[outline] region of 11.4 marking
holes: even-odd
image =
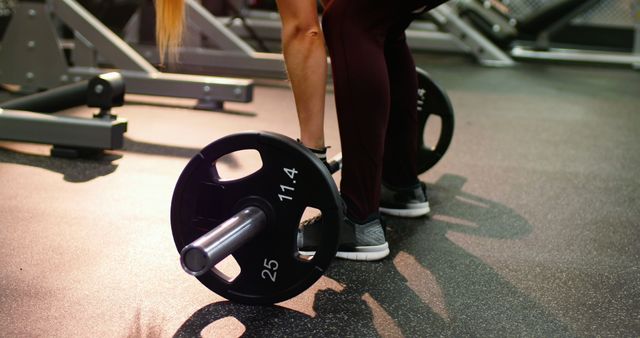
[[[293,187],[286,185],[280,185],[280,189],[281,189],[283,194],[278,194],[278,197],[280,200],[282,202],[286,200],[294,200],[292,199],[294,198],[287,193],[292,193],[295,191],[295,187]],[[284,171],[288,177],[292,180],[292,184],[296,184],[296,180],[294,180],[295,176],[298,172],[295,168],[283,168]]]

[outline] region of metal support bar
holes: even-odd
[[[55,14],[74,30],[80,32],[86,39],[92,43],[98,52],[111,62],[118,68],[122,69],[143,71],[149,73],[157,73],[158,71],[132,48],[121,39],[84,8],[74,0],[52,0],[52,4]]]
[[[574,62],[581,62],[599,64],[635,65],[640,64],[640,54],[619,53],[591,51],[572,49],[559,49],[553,48],[543,51],[539,51],[521,47],[515,47],[511,50],[511,54],[514,58],[521,59]]]
[[[45,91],[14,99],[0,103],[0,109],[17,110],[44,113],[51,113],[77,106],[84,105],[87,100],[88,80],[77,82]]]
[[[457,15],[446,3],[431,10],[428,14],[433,17],[437,24],[443,27],[448,32],[454,35],[464,43],[476,57],[480,63],[487,66],[502,67],[512,66],[515,64],[511,57],[499,48],[489,40],[461,19]]]
[[[184,270],[188,273],[195,276],[199,276],[207,272],[226,257],[243,245],[266,227],[267,220],[266,215],[260,208],[251,206],[244,209],[193,242],[185,247],[181,251],[181,263]]]
[[[123,119],[88,119],[69,117],[54,116],[24,111],[0,109],[0,139],[34,143],[51,144],[59,146],[102,149],[118,149],[123,147],[124,140],[123,135],[127,128],[127,121]]]
[[[157,72],[153,74],[149,74],[145,72],[141,72],[122,70],[120,72],[125,80],[127,88],[127,92],[136,94],[174,97],[193,98],[210,101],[252,102],[253,97],[253,81],[219,77],[193,75],[170,73]],[[102,74],[106,70],[95,68],[74,67],[69,69],[70,75],[86,78]]]
[[[185,72],[189,73],[191,70],[203,74],[207,73],[234,76],[239,76],[253,78],[262,78],[287,79],[286,75],[283,55],[278,53],[261,53],[255,52],[250,55],[239,52],[227,51],[205,48],[181,47],[179,51],[180,63],[175,65],[176,71]],[[134,45],[137,51],[151,62],[159,62],[159,57],[156,46],[142,45]]]

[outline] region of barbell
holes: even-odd
[[[171,202],[171,223],[174,242],[180,254],[182,268],[212,291],[232,301],[249,304],[273,304],[294,297],[312,285],[323,275],[337,251],[340,230],[344,213],[338,189],[330,173],[321,161],[301,144],[285,136],[269,132],[244,132],[230,135],[217,140],[207,146],[191,159],[178,179]],[[424,71],[420,71],[418,96],[419,130],[418,168],[421,173],[435,165],[449,146],[453,130],[453,112],[447,96]],[[303,256],[298,252],[297,241],[298,228],[304,212],[309,206],[321,212],[325,228],[314,256]],[[244,150],[256,150],[263,164],[257,171],[238,179],[226,180],[220,177],[216,164],[223,156]],[[441,133],[434,148],[426,146],[423,137],[427,122],[432,114],[441,117]],[[240,273],[231,278],[215,266],[229,256],[233,256],[240,269]],[[340,157],[329,168],[340,169]]]

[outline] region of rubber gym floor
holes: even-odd
[[[428,183],[432,211],[430,217],[408,220],[388,217],[388,238],[392,254],[381,262],[354,262],[335,260],[326,275],[301,295],[272,307],[247,306],[227,302],[181,270],[171,233],[169,215],[171,194],[185,163],[203,146],[224,135],[249,129],[269,130],[297,137],[293,96],[285,86],[257,86],[252,104],[227,104],[227,113],[190,110],[193,101],[128,95],[128,104],[114,111],[130,120],[125,148],[94,159],[62,159],[48,157],[49,146],[0,141],[0,336],[24,337],[307,336],[327,337],[526,336],[639,336],[640,330],[640,73],[625,69],[567,65],[523,64],[507,69],[482,68],[461,57],[418,55],[416,61],[447,89],[455,110],[457,122],[452,146],[441,162],[420,177]],[[327,138],[331,156],[340,150],[333,95],[327,94]],[[77,108],[62,113],[89,116],[91,109]]]

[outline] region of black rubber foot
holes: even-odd
[[[53,157],[66,158],[74,159],[79,158],[95,157],[103,154],[103,150],[94,148],[74,148],[59,146],[53,146],[50,151],[50,155]]]
[[[195,105],[194,109],[212,111],[223,111],[224,107],[224,101],[206,100],[200,99],[196,105]]]

